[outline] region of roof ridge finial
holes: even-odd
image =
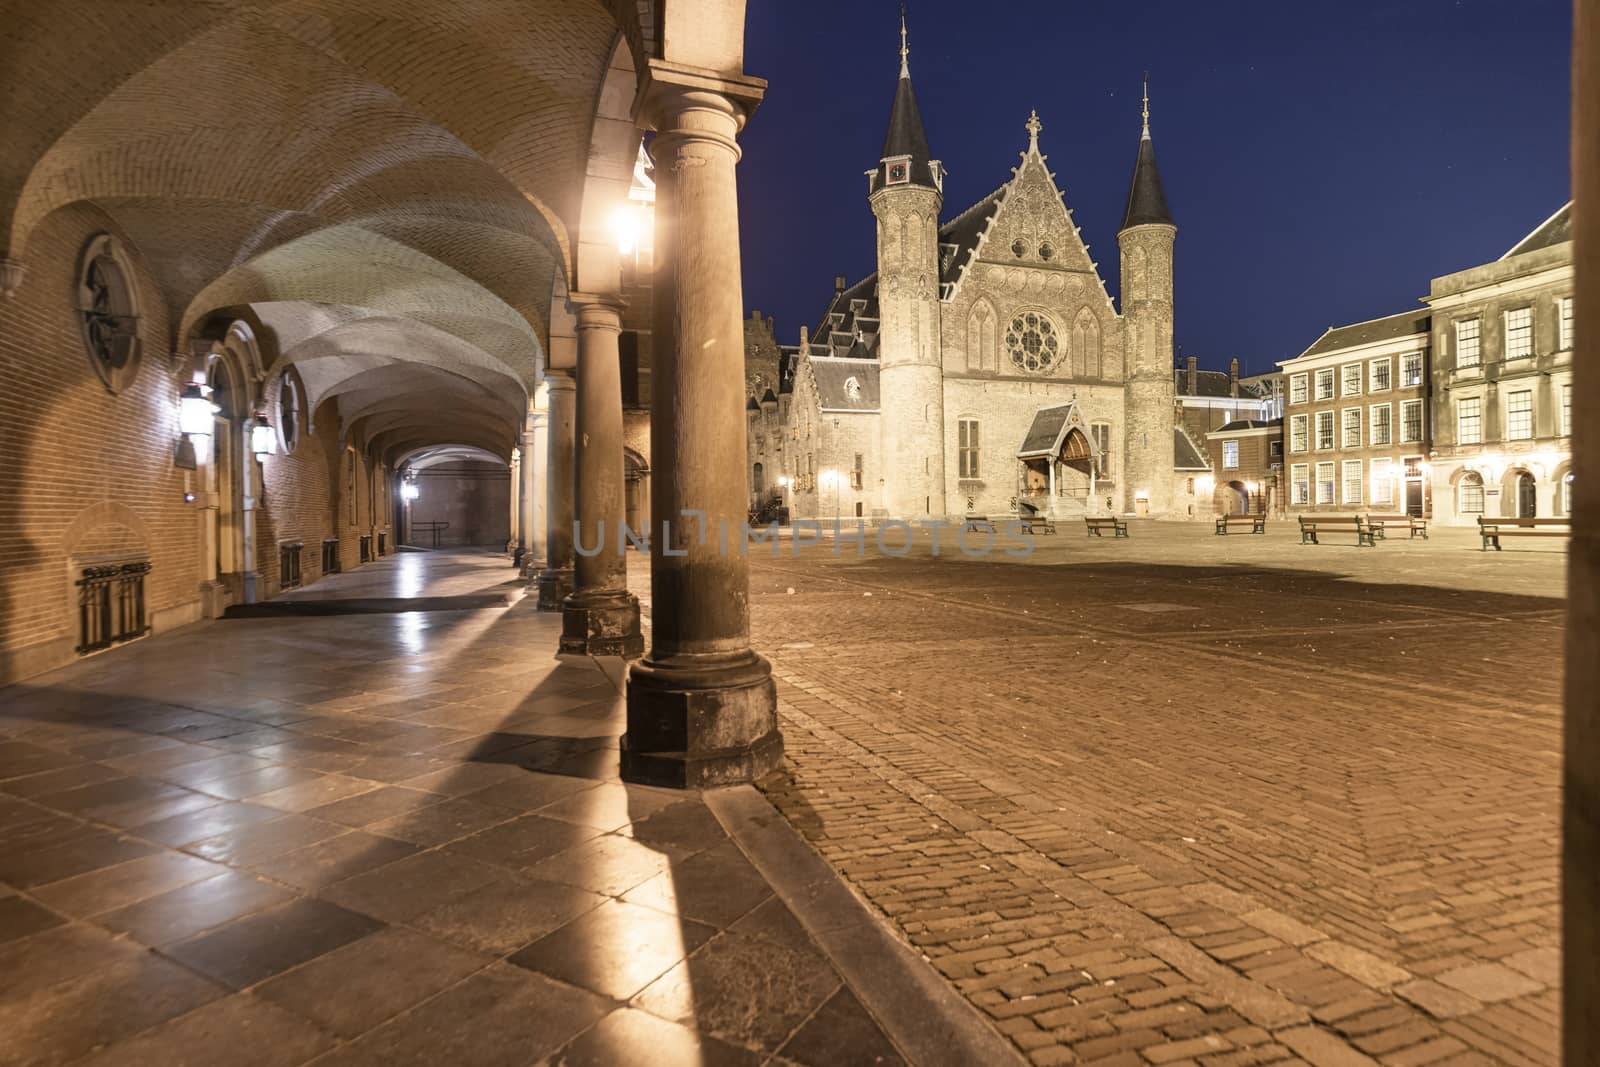
[[[1029,152],[1038,153],[1038,136],[1042,129],[1042,123],[1035,109],[1031,111],[1029,120],[1024,124],[1030,138]]]
[[[1149,120],[1150,116],[1148,87],[1149,77],[1148,71],[1145,71],[1144,76],[1143,111],[1142,112],[1143,124],[1142,139],[1146,140],[1150,139],[1150,133]]]
[[[901,22],[901,33],[902,43],[900,52],[901,60],[900,78],[909,78],[909,67],[908,63],[909,51],[905,2],[900,4]]]

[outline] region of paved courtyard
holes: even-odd
[[[1483,554],[1473,531],[1439,530],[1430,542],[1301,546],[1290,525],[1275,523],[1266,537],[1213,537],[1209,527],[1135,522],[1128,541],[1088,540],[1065,524],[1026,561],[933,558],[926,534],[906,560],[814,549],[755,559],[752,594],[756,642],[777,667],[790,767],[762,788],[814,845],[1036,1063],[1382,1064],[1555,1063],[1558,1057],[1558,772],[1564,543],[1538,541]]]

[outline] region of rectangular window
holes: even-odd
[[[1316,399],[1320,401],[1334,398],[1335,380],[1334,371],[1331,367],[1316,371]]]
[[[1375,446],[1385,446],[1391,444],[1393,431],[1392,420],[1392,404],[1374,405],[1370,410],[1369,419],[1369,444]]]
[[[859,491],[863,486],[864,473],[863,454],[857,453],[854,456],[854,463],[851,476],[851,487]]]
[[[1407,354],[1402,357],[1401,386],[1406,388],[1417,387],[1422,384],[1423,368],[1423,354],[1419,352]]]
[[[1392,459],[1385,458],[1371,460],[1371,503],[1375,505],[1388,505],[1394,502],[1394,476]]]
[[[1559,342],[1558,349],[1562,351],[1568,351],[1573,348],[1574,336],[1574,299],[1569,296],[1560,298],[1557,303],[1558,317],[1558,336]]]
[[[1484,487],[1480,476],[1474,473],[1469,473],[1461,479],[1458,491],[1459,499],[1459,511],[1464,514],[1482,514],[1484,510]]]
[[[1456,344],[1456,365],[1459,369],[1479,366],[1481,359],[1481,331],[1480,320],[1476,318],[1455,322]]]
[[[1291,485],[1292,503],[1298,505],[1305,505],[1310,503],[1310,482],[1309,473],[1310,469],[1308,464],[1294,464],[1291,468]]]
[[[1400,442],[1405,443],[1413,443],[1423,441],[1423,413],[1421,400],[1402,401],[1401,408],[1401,433]]]
[[[1388,391],[1391,387],[1392,359],[1373,360],[1369,364],[1369,391],[1373,393]]]
[[[1096,423],[1091,426],[1091,430],[1099,455],[1095,476],[1100,479],[1109,479],[1112,475],[1112,456],[1111,425],[1106,423]]]
[[[1341,396],[1356,396],[1362,393],[1362,366],[1358,364],[1347,364],[1342,367],[1342,379]]]
[[[977,420],[964,419],[959,421],[959,477],[963,479],[977,479],[979,475],[979,424]]]
[[[1336,486],[1335,473],[1336,465],[1332,462],[1317,463],[1316,482],[1317,504],[1331,504],[1335,502]]]
[[[1474,444],[1482,442],[1482,398],[1472,397],[1457,400],[1457,443],[1462,444]]]
[[[1533,413],[1533,402],[1531,390],[1520,390],[1510,392],[1507,397],[1507,417],[1506,436],[1508,440],[1531,440],[1534,436]]]
[[[1565,436],[1572,434],[1572,414],[1571,410],[1572,388],[1571,383],[1563,383],[1561,387],[1561,434]]]
[[[1342,491],[1342,503],[1348,505],[1360,505],[1364,501],[1363,491],[1363,463],[1359,460],[1350,460],[1343,463]]]
[[[1309,416],[1305,414],[1291,416],[1290,423],[1290,451],[1296,453],[1303,453],[1309,451]]]
[[[1335,447],[1334,413],[1330,411],[1324,411],[1316,413],[1317,427],[1317,441],[1316,446],[1319,450],[1324,449],[1331,449]]]
[[[1360,448],[1362,444],[1361,408],[1348,408],[1343,410],[1342,415],[1343,432],[1342,437],[1342,447],[1347,449]]]
[[[1533,323],[1532,308],[1525,307],[1505,312],[1506,360],[1531,357],[1533,353]]]
[[[1239,442],[1235,440],[1223,441],[1223,469],[1228,470],[1237,470],[1239,466]]]
[[[1294,404],[1302,404],[1307,402],[1309,395],[1309,375],[1302,373],[1290,376],[1290,390],[1289,403]]]

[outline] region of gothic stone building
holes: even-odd
[[[903,60],[882,158],[869,173],[869,202],[877,223],[878,271],[851,286],[842,277],[815,331],[802,331],[800,347],[780,353],[777,388],[751,388],[749,408],[752,505],[787,504],[795,516],[920,520],[972,514],[1005,515],[1024,509],[1065,517],[1110,512],[1186,516],[1193,513],[1193,472],[1176,470],[1172,355],[1174,223],[1167,205],[1146,118],[1121,231],[1122,309],[1115,307],[1040,149],[1038,117],[1027,122],[1028,146],[1008,182],[942,225],[944,166],[932,157],[907,68]]]

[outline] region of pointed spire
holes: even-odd
[[[908,60],[909,54],[908,39],[905,4],[901,3],[901,65],[900,78],[909,79],[909,67]]]
[[[1029,153],[1038,153],[1038,137],[1042,129],[1042,123],[1036,110],[1032,110],[1030,117],[1025,126],[1030,138]]]
[[[1174,225],[1156,160],[1155,152],[1149,131],[1148,78],[1146,74],[1143,114],[1144,124],[1124,218],[1121,229],[1126,230],[1136,226],[1151,224]]]

